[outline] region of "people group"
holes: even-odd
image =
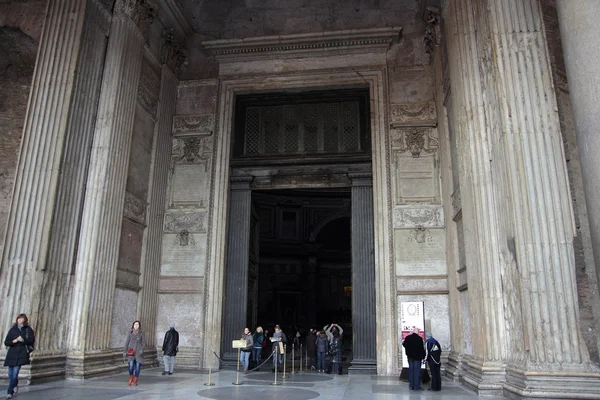
[[[413,332],[404,339],[403,344],[408,362],[408,371],[409,389],[417,391],[422,390],[421,385],[422,378],[421,373],[421,366],[424,361],[428,363],[431,375],[431,387],[427,390],[436,391],[441,391],[441,347],[438,341],[434,338],[430,332],[426,332],[426,342],[422,339],[419,328],[414,327]]]

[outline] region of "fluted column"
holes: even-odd
[[[495,141],[499,151],[494,153],[492,159],[502,159],[503,169],[498,169],[494,181],[507,196],[502,196],[504,213],[499,215],[506,225],[504,233],[509,244],[502,258],[505,263],[502,277],[505,307],[511,312],[506,328],[514,334],[508,342],[507,366],[509,371],[505,389],[515,396],[561,397],[564,385],[569,383],[582,393],[598,393],[600,382],[581,388],[588,379],[576,377],[577,373],[592,372],[587,351],[580,332],[573,241],[575,230],[564,151],[541,10],[539,0],[523,0],[517,13],[511,0],[486,0],[486,10],[488,14],[490,43],[494,57],[489,57],[490,68],[481,70],[495,85],[490,88],[490,113],[495,109],[497,117],[487,119],[500,134]],[[535,370],[535,379],[528,375]],[[580,379],[581,384],[572,384]]]
[[[148,345],[154,347],[156,338],[156,321],[158,301],[158,284],[160,276],[160,270],[163,227],[163,219],[166,197],[169,168],[171,157],[172,138],[171,134],[173,117],[176,105],[178,80],[167,67],[163,66],[162,71],[160,95],[157,114],[158,122],[153,153],[152,172],[149,187],[148,223],[145,256],[141,278],[140,306],[139,317],[146,327],[146,338]]]
[[[487,391],[491,394],[501,391],[504,378],[504,361],[506,354],[506,333],[504,325],[504,310],[502,298],[498,237],[499,227],[496,213],[497,207],[493,184],[490,156],[491,132],[486,120],[484,104],[484,88],[481,80],[477,36],[478,22],[483,17],[475,2],[468,0],[445,1],[448,19],[445,23],[448,47],[449,67],[452,85],[452,98],[460,173],[460,190],[462,202],[466,262],[469,273],[468,287],[470,303],[472,333],[472,344],[473,354],[465,358],[465,373],[461,378],[464,382],[481,391]]]
[[[248,276],[251,206],[251,191],[250,187],[253,177],[232,177],[230,189],[230,203],[228,227],[228,238],[226,268],[225,297],[223,314],[225,318],[221,347],[223,356],[229,358],[237,358],[237,351],[232,349],[231,341],[240,338],[246,325],[247,317]]]
[[[376,333],[375,292],[374,228],[372,174],[348,174],[352,180],[351,199],[352,214],[351,218],[352,246],[352,314],[353,342],[352,365],[349,369],[349,373],[362,373],[375,374],[377,367],[376,342],[374,340]]]
[[[129,155],[144,41],[141,32],[133,22],[136,2],[126,3],[119,1],[115,7],[117,11],[113,17],[110,33],[96,127],[95,131],[84,203],[75,272],[75,282],[71,315],[71,329],[69,338],[68,373],[77,376],[87,373],[84,366],[87,352],[107,350],[109,346],[112,304],[115,288],[116,271]]]
[[[0,276],[0,293],[3,299],[0,315],[3,337],[17,314],[24,312],[30,315],[31,323],[35,326],[40,317],[43,295],[41,289],[45,281],[61,286],[61,291],[66,283],[60,281],[61,270],[45,271],[53,216],[57,203],[61,166],[65,142],[70,125],[69,112],[74,99],[76,68],[82,47],[82,32],[87,3],[79,0],[49,0],[34,73],[23,133],[22,143],[7,226]],[[41,339],[44,348],[55,347],[54,343]],[[54,314],[54,318],[61,318],[62,314]]]
[[[575,120],[578,147],[581,165],[585,196],[590,227],[590,233],[598,281],[600,281],[600,156],[600,136],[597,131],[600,126],[600,114],[598,110],[598,94],[600,90],[600,54],[590,49],[597,49],[600,45],[600,27],[596,18],[600,13],[600,2],[593,0],[556,0],[559,19],[562,46],[569,87],[569,94]]]

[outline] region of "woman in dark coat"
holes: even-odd
[[[331,346],[330,351],[332,359],[331,360],[332,373],[338,373],[340,376],[342,373],[342,336],[338,330],[334,328],[333,339],[331,342]]]
[[[33,349],[35,338],[33,330],[28,324],[28,317],[24,314],[19,314],[16,319],[16,323],[8,332],[5,339],[4,344],[9,348],[3,365],[8,367],[9,384],[7,392],[7,399],[11,399],[18,390],[18,376],[21,366],[30,364],[30,353]]]
[[[134,384],[136,387],[138,384],[138,380],[141,366],[144,362],[143,355],[146,344],[145,336],[141,329],[141,325],[139,321],[135,321],[132,325],[131,330],[126,340],[124,357],[126,356],[129,361],[129,378],[128,385]]]

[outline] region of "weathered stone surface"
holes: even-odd
[[[138,292],[120,288],[116,288],[114,295],[113,308],[111,324],[110,348],[120,349],[124,349],[126,339],[131,329],[132,324],[136,320]]]

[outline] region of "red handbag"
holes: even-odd
[[[129,348],[126,353],[128,357],[129,356],[131,357],[135,356],[135,352],[134,348]]]

